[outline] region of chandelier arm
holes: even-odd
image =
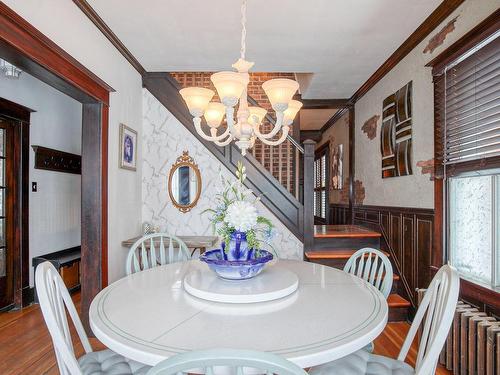
[[[226,137],[230,130],[228,125],[228,129],[222,135],[214,137],[212,136],[207,135],[203,130],[201,126],[201,118],[199,117],[194,117],[193,120],[194,125],[197,132],[203,139],[210,141],[219,141]]]
[[[210,128],[210,131],[211,135],[215,141],[219,141],[225,138],[229,135],[231,130],[229,126],[227,126],[225,131],[222,134],[218,135],[217,134],[218,128]]]
[[[227,145],[231,143],[234,138],[235,137],[231,134],[229,134],[228,138],[226,140],[222,141],[214,141],[214,142],[217,146],[221,146],[222,147]]]
[[[276,115],[276,122],[273,128],[270,133],[264,134],[263,135],[260,131],[260,124],[258,124],[254,125],[254,131],[258,138],[262,140],[263,139],[269,139],[275,136],[279,131],[282,128],[284,115],[283,112],[277,112]]]
[[[289,126],[284,126],[282,129],[282,133],[280,138],[279,139],[275,141],[271,141],[264,138],[258,137],[260,140],[262,142],[267,145],[272,146],[276,146],[282,143],[286,140],[287,137],[289,132]]]

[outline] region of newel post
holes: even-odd
[[[304,253],[312,248],[314,239],[314,214],[313,210],[314,204],[314,163],[316,142],[309,139],[304,141],[304,173],[303,171],[304,179],[304,195],[303,202],[304,212],[303,221],[304,229],[303,227],[304,239]]]

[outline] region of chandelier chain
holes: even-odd
[[[246,46],[246,10],[247,0],[242,0],[241,11],[241,23],[242,27],[241,38],[241,46],[240,55],[241,59],[245,60]]]

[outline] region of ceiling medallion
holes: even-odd
[[[276,114],[276,122],[273,129],[267,134],[260,133],[260,126],[267,112],[264,108],[256,106],[248,106],[247,93],[247,87],[249,83],[249,69],[255,64],[245,60],[246,44],[246,0],[243,0],[241,8],[241,22],[242,26],[240,58],[231,66],[238,72],[230,71],[217,72],[210,76],[222,103],[211,101],[216,92],[210,89],[199,87],[192,87],[184,88],[179,91],[187,105],[198,133],[203,139],[211,141],[220,146],[225,146],[234,140],[236,145],[241,149],[242,156],[246,154],[247,150],[253,148],[256,138],[268,145],[275,146],[285,141],[294,118],[302,106],[301,102],[292,99],[299,88],[299,84],[295,80],[285,79],[272,79],[264,82],[262,86]],[[206,134],[201,126],[201,119],[202,115],[210,129],[210,135]],[[227,129],[218,135],[218,129],[223,120],[225,114]],[[281,136],[276,140],[271,140],[281,131]],[[234,116],[235,107],[239,104],[235,120]]]

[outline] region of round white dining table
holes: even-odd
[[[360,349],[375,339],[383,330],[387,322],[388,310],[386,300],[376,288],[360,279],[337,269],[303,261],[281,260],[268,266],[262,273],[269,272],[271,266],[292,271],[299,277],[299,287],[292,295],[272,301],[255,303],[235,304],[212,302],[194,297],[185,291],[182,284],[184,275],[208,266],[196,260],[179,263],[175,263],[142,271],[118,280],[101,291],[92,302],[90,309],[90,325],[97,338],[110,349],[124,356],[148,365],[154,365],[167,358],[182,352],[212,348],[251,349],[270,352],[280,355],[304,368],[322,364],[345,356]]]

